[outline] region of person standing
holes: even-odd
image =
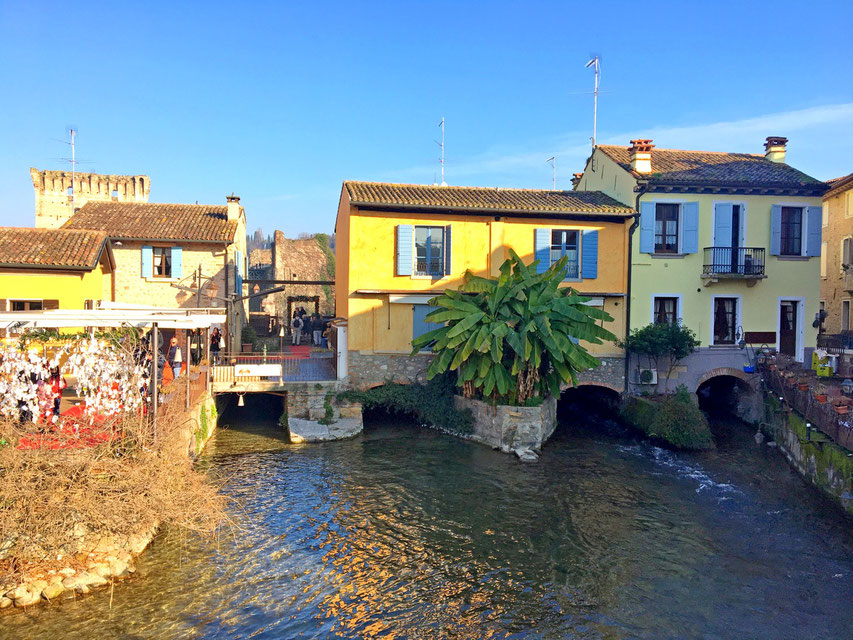
[[[210,348],[213,364],[218,364],[222,340],[220,329],[217,326],[213,331],[210,338]]]
[[[297,312],[294,315],[291,325],[292,329],[292,345],[300,345],[301,340],[301,336],[303,328],[303,321],[297,310]]]
[[[52,415],[58,417],[60,413],[61,397],[62,391],[66,388],[67,384],[60,372],[59,367],[54,367],[50,372],[50,376],[48,383],[51,387],[53,398],[53,402]]]
[[[173,336],[170,341],[170,346],[168,354],[168,360],[169,364],[172,369],[173,377],[177,378],[180,376],[182,364],[182,353],[176,336]]]
[[[312,323],[313,345],[319,347],[322,343],[322,332],[323,322],[319,315],[315,314],[312,318]]]

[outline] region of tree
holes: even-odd
[[[567,257],[562,258],[541,274],[536,273],[535,264],[525,265],[515,252],[510,250],[511,257],[502,264],[498,278],[485,278],[466,271],[460,291],[449,290],[429,302],[438,308],[425,317],[428,322],[445,322],[444,326],[413,340],[413,353],[431,345],[436,355],[428,370],[429,379],[448,370],[457,372],[457,382],[466,397],[480,397],[504,404],[524,405],[532,398],[559,394],[561,382],[576,384],[576,373],[599,366],[600,362],[578,343],[580,339],[595,344],[616,340],[615,335],[596,322],[609,322],[613,319],[604,311],[585,304],[590,299],[581,296],[572,288],[559,286],[566,277]]]
[[[660,371],[660,361],[668,362],[664,385],[664,392],[668,391],[668,384],[674,369],[683,359],[689,355],[701,344],[692,330],[679,323],[653,323],[641,328],[632,330],[624,342],[619,345],[631,354],[646,357],[650,367]]]

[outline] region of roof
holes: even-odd
[[[663,149],[653,148],[651,152],[652,174],[641,174],[631,170],[629,146],[599,145],[599,149],[638,179],[648,180],[652,184],[694,185],[707,186],[784,188],[823,187],[824,183],[784,163],[768,161],[763,155],[756,154]]]
[[[63,225],[62,229],[90,229],[102,231],[115,239],[160,240],[178,240],[223,243],[233,242],[237,228],[237,221],[227,221],[227,206],[125,202],[88,202]]]
[[[0,267],[92,270],[97,266],[108,239],[106,234],[99,231],[9,227],[0,227]]]
[[[824,196],[826,198],[834,196],[853,188],[853,173],[852,173],[845,176],[843,176],[827,181],[830,189]]]
[[[534,215],[541,214],[599,214],[629,216],[635,213],[633,209],[598,191],[570,191],[422,185],[346,181],[344,186],[353,205],[385,207],[425,210],[433,210],[437,213],[454,211],[487,212]]]

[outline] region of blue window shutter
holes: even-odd
[[[238,296],[242,296],[242,275],[241,271],[242,255],[239,250],[235,250],[234,264],[235,268],[235,292]]]
[[[401,276],[411,276],[413,271],[413,225],[397,225],[396,234],[396,275]]]
[[[444,242],[444,257],[445,261],[444,270],[444,275],[450,275],[452,272],[452,261],[451,248],[452,244],[451,235],[451,225],[447,225],[445,229]]]
[[[435,323],[426,321],[426,316],[437,308],[426,304],[412,304],[413,314],[413,329],[412,338],[413,340],[424,334],[443,326],[443,323]]]
[[[651,202],[642,202],[640,205],[640,241],[639,250],[643,253],[654,253],[655,211],[655,204]]]
[[[729,203],[717,203],[715,206],[715,226],[714,231],[713,246],[718,247],[730,247],[732,238],[733,205]]]
[[[182,247],[177,246],[171,248],[171,256],[172,260],[171,264],[172,268],[172,277],[178,279],[182,278]]]
[[[806,208],[804,212],[807,217],[807,223],[805,220],[803,226],[807,228],[807,236],[806,255],[810,257],[816,257],[820,256],[821,251],[822,211],[822,207],[818,206],[811,206]]]
[[[781,205],[772,205],[771,210],[771,222],[770,245],[770,255],[780,255],[781,249]]]
[[[698,247],[699,208],[699,202],[687,202],[682,205],[682,217],[683,223],[682,244],[681,253],[698,253]]]
[[[581,275],[582,279],[593,279],[597,278],[598,251],[598,231],[584,231],[582,238],[581,265]]]
[[[537,228],[535,231],[534,258],[539,261],[536,268],[537,273],[544,273],[550,266],[550,254],[551,230],[546,228]]]
[[[143,246],[141,253],[141,277],[145,278],[153,276],[153,252],[151,246]]]

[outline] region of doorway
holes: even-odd
[[[798,354],[797,343],[799,323],[798,312],[799,302],[794,300],[782,300],[780,303],[779,332],[779,352],[797,359]]]

